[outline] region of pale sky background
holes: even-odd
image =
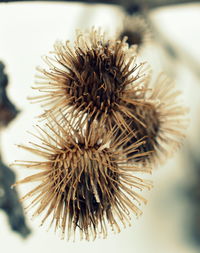
[[[84,29],[92,26],[101,27],[113,35],[122,22],[122,12],[120,8],[102,5],[92,6],[79,4],[59,3],[39,3],[22,3],[0,4],[0,60],[4,61],[10,81],[9,88],[9,97],[22,112],[14,122],[2,133],[1,141],[4,160],[8,165],[16,159],[29,159],[24,151],[17,148],[14,144],[27,143],[27,132],[34,123],[35,117],[40,110],[39,106],[30,104],[26,97],[33,95],[30,86],[34,83],[35,67],[42,64],[41,56],[47,54],[52,49],[53,43],[57,40],[74,40],[74,29]],[[72,242],[62,241],[52,232],[46,232],[44,228],[39,227],[39,218],[33,221],[28,218],[28,222],[34,233],[27,240],[23,240],[17,235],[9,230],[5,214],[0,211],[0,253],[9,252],[26,253],[45,252],[49,253],[60,252],[71,252],[75,253],[82,252],[92,253],[109,252],[122,253],[195,253],[200,251],[194,249],[184,237],[184,227],[187,220],[189,209],[188,203],[179,195],[174,194],[177,185],[183,185],[188,182],[189,168],[186,168],[186,162],[183,158],[184,148],[158,170],[154,172],[151,178],[154,182],[154,190],[142,194],[149,200],[147,206],[142,207],[144,214],[137,220],[132,221],[133,226],[125,229],[119,234],[115,235],[111,234],[104,240],[98,239],[94,242]],[[186,143],[196,147],[198,143],[197,135],[200,104],[200,86],[199,81],[193,70],[186,65],[184,54],[191,57],[196,66],[200,65],[200,4],[156,9],[151,15],[152,21],[164,36],[175,45],[181,56],[181,61],[170,60],[157,44],[153,43],[145,48],[141,57],[148,60],[152,65],[153,69],[156,74],[161,70],[172,73],[177,81],[177,85],[184,93],[183,99],[190,108],[190,125],[188,131],[189,138]],[[14,169],[19,179],[27,175],[27,171]],[[20,195],[24,194],[25,188],[20,188]]]

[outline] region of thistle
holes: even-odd
[[[148,152],[152,151],[148,156],[144,156],[137,159],[135,161],[146,163],[153,163],[154,165],[161,162],[175,152],[180,147],[185,136],[184,132],[187,126],[187,121],[185,117],[188,109],[181,104],[178,99],[181,92],[175,89],[175,84],[163,74],[160,74],[156,81],[154,86],[146,92],[144,99],[146,102],[146,104],[139,106],[132,106],[131,109],[132,113],[144,124],[142,125],[135,121],[127,118],[127,124],[129,124],[131,129],[135,130],[136,137],[133,136],[130,141],[126,143],[124,147],[126,148],[130,145],[136,141],[141,138],[145,138],[146,141],[145,144],[140,146],[139,149],[141,153]],[[129,155],[131,156],[131,152]]]
[[[148,74],[147,67],[145,63],[136,64],[136,54],[135,49],[129,47],[124,40],[120,41],[112,40],[107,41],[102,33],[93,29],[88,33],[84,33],[78,32],[74,47],[70,47],[68,40],[64,45],[60,41],[54,45],[54,58],[46,57],[45,62],[49,65],[49,70],[37,69],[43,74],[36,77],[39,79],[34,88],[39,90],[44,94],[31,98],[36,101],[41,102],[45,108],[44,118],[48,117],[49,112],[59,116],[60,109],[64,115],[70,119],[76,119],[76,123],[77,127],[83,127],[88,118],[92,120],[97,120],[105,123],[111,130],[113,122],[122,129],[128,128],[124,117],[133,118],[137,121],[138,119],[131,112],[126,104],[136,105],[144,103],[140,98],[145,91],[143,87]]]
[[[38,186],[24,196],[22,200],[29,198],[33,198],[29,208],[33,209],[36,204],[36,209],[33,216],[44,213],[42,224],[49,218],[51,218],[50,224],[55,223],[55,230],[61,228],[63,239],[66,231],[68,240],[78,229],[81,237],[87,240],[94,239],[98,236],[105,238],[107,234],[108,223],[115,232],[119,232],[122,226],[130,225],[130,212],[134,213],[137,217],[142,213],[137,204],[147,201],[137,193],[138,188],[140,190],[151,187],[151,183],[136,176],[137,172],[151,172],[150,168],[142,168],[136,165],[127,165],[127,158],[128,154],[133,153],[132,158],[136,158],[144,154],[137,154],[137,150],[145,141],[137,141],[122,151],[119,147],[127,142],[131,138],[127,136],[124,137],[120,136],[111,144],[110,139],[117,133],[114,129],[106,134],[103,134],[104,127],[94,122],[86,125],[86,129],[75,130],[62,115],[65,128],[52,117],[53,124],[48,123],[45,130],[38,126],[38,131],[39,135],[34,135],[41,143],[31,143],[31,147],[20,145],[18,146],[44,158],[40,161],[17,161],[16,164],[23,167],[41,170],[41,171],[18,182],[16,184],[35,182],[40,182]]]
[[[128,37],[127,38],[126,42],[131,46],[132,45],[137,45],[137,50],[140,50],[143,46],[149,42],[152,35],[151,36],[151,31],[149,25],[145,19],[142,15],[135,15],[131,16],[125,16],[124,21],[122,27],[118,33],[117,36],[121,41],[124,37]]]

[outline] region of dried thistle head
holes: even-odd
[[[124,37],[128,37],[127,38],[126,42],[131,46],[132,45],[136,45],[138,46],[138,50],[142,48],[146,43],[150,41],[151,35],[151,33],[149,25],[145,19],[142,15],[134,15],[132,16],[125,16],[122,28],[121,28],[119,34],[118,32],[117,36],[121,41]]]
[[[151,163],[155,164],[162,161],[180,147],[185,136],[184,132],[187,126],[187,119],[184,117],[187,112],[187,108],[182,105],[181,104],[178,99],[181,92],[175,89],[175,84],[163,74],[160,74],[151,90],[150,90],[145,94],[145,98],[146,104],[137,106],[131,106],[132,113],[140,120],[136,122],[136,121],[127,118],[127,124],[129,124],[130,128],[134,130],[136,136],[133,136],[131,140],[126,143],[124,147],[126,148],[137,140],[143,138],[146,140],[145,144],[140,146],[137,151],[143,153],[152,151],[148,156],[144,156],[136,159],[135,161],[146,163]],[[138,122],[143,122],[143,126]]]
[[[69,40],[63,45],[60,41],[54,45],[54,58],[46,57],[45,62],[49,65],[49,70],[39,69],[42,75],[38,76],[39,80],[34,87],[41,91],[42,95],[32,98],[46,106],[46,111],[43,116],[48,116],[48,113],[53,111],[55,115],[59,114],[60,109],[68,118],[76,118],[78,127],[84,124],[83,119],[92,118],[90,119],[106,122],[107,125],[111,126],[113,121],[122,128],[127,128],[124,117],[134,117],[130,112],[126,104],[140,104],[144,103],[140,99],[142,93],[144,93],[143,84],[148,73],[145,63],[136,64],[136,53],[134,49],[129,47],[126,41],[106,40],[104,34],[93,29],[89,32],[84,33],[78,32],[76,39],[73,47],[69,45]],[[87,113],[87,117],[83,116]]]
[[[121,225],[125,226],[130,223],[130,210],[137,216],[141,214],[138,204],[146,201],[138,194],[136,189],[142,189],[151,187],[150,182],[139,178],[135,175],[139,172],[150,172],[150,169],[127,164],[127,155],[133,152],[132,158],[143,155],[136,152],[138,148],[143,142],[137,142],[122,150],[118,148],[127,142],[128,135],[124,137],[120,136],[111,144],[110,139],[116,133],[111,131],[107,134],[103,134],[103,127],[99,127],[95,122],[88,124],[85,130],[78,131],[72,128],[64,118],[65,124],[65,129],[55,119],[53,126],[47,124],[46,131],[39,127],[39,135],[35,136],[40,140],[41,144],[32,143],[31,147],[20,145],[20,147],[31,152],[43,157],[44,159],[40,161],[19,161],[15,163],[21,166],[36,169],[42,171],[17,182],[16,184],[35,182],[40,182],[38,186],[24,196],[23,199],[32,198],[29,208],[33,209],[36,204],[36,209],[33,215],[38,215],[44,212],[43,224],[45,220],[51,218],[50,224],[55,224],[55,229],[61,229],[63,239],[66,231],[68,239],[79,230],[81,238],[88,240],[94,239],[98,236],[105,238],[107,235],[107,225],[109,224],[114,231],[119,232],[121,228]]]

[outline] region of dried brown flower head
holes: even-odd
[[[137,45],[139,50],[141,48],[149,41],[150,41],[151,35],[150,27],[144,17],[140,15],[134,15],[132,16],[125,16],[122,28],[121,28],[119,34],[118,32],[117,37],[121,40],[125,37],[127,37],[127,41],[126,41],[130,46],[133,45]]]
[[[61,228],[63,239],[66,231],[68,239],[79,230],[81,238],[88,240],[95,239],[97,235],[105,238],[107,235],[107,225],[109,224],[114,231],[119,232],[122,224],[124,226],[131,223],[129,214],[131,210],[137,216],[141,214],[138,204],[146,201],[137,193],[137,189],[151,188],[150,182],[139,178],[135,175],[139,172],[150,172],[149,168],[144,169],[135,165],[127,165],[127,155],[133,152],[132,158],[136,158],[143,155],[137,153],[137,148],[145,142],[139,141],[132,144],[122,151],[118,148],[130,139],[127,135],[123,138],[120,136],[111,144],[110,140],[116,131],[113,130],[103,135],[103,128],[94,122],[87,125],[86,129],[77,131],[71,127],[64,117],[65,128],[52,118],[54,122],[53,127],[49,122],[45,131],[38,126],[39,132],[38,138],[42,144],[31,143],[31,147],[19,145],[22,148],[43,157],[45,160],[37,161],[19,161],[15,163],[21,166],[36,169],[42,171],[17,182],[16,184],[35,182],[41,182],[38,186],[24,196],[23,200],[27,198],[34,198],[29,206],[32,210],[36,204],[36,209],[33,215],[38,215],[44,212],[44,217],[42,223],[47,219],[51,218],[51,224],[55,222],[55,229]]]
[[[43,92],[43,94],[34,98],[37,101],[42,102],[46,109],[44,116],[47,116],[49,112],[54,112],[54,115],[59,114],[59,110],[62,110],[63,114],[71,118],[76,118],[79,128],[83,122],[83,118],[85,121],[89,117],[106,123],[111,129],[112,121],[121,128],[127,128],[126,122],[123,117],[134,118],[137,120],[127,107],[127,103],[135,105],[144,103],[140,99],[141,94],[146,91],[142,88],[148,73],[144,67],[145,63],[135,64],[136,57],[136,53],[134,49],[129,47],[124,40],[120,41],[112,40],[107,41],[102,33],[93,29],[91,32],[82,34],[78,32],[74,47],[70,47],[68,40],[64,45],[60,42],[56,43],[54,47],[54,58],[46,57],[45,60],[50,68],[49,70],[39,69],[43,76],[38,76],[40,79],[35,88]],[[83,116],[87,113],[87,117]]]
[[[127,147],[133,143],[137,140],[141,138],[145,138],[146,142],[138,148],[140,153],[152,151],[152,153],[147,156],[144,156],[136,159],[135,161],[147,163],[153,163],[154,165],[158,162],[161,162],[174,152],[174,151],[180,147],[185,136],[184,134],[187,124],[187,119],[184,117],[187,112],[187,108],[182,105],[178,99],[181,92],[175,89],[175,84],[163,74],[160,74],[156,81],[154,86],[146,92],[144,99],[146,102],[146,104],[137,106],[131,106],[132,113],[140,120],[136,122],[136,121],[127,118],[127,124],[129,124],[131,129],[133,129],[137,137],[132,136],[134,137],[123,147]],[[143,125],[139,124],[139,121],[143,122]],[[132,155],[131,153],[128,155]]]

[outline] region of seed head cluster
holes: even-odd
[[[161,74],[153,86],[150,80],[150,71],[146,63],[136,63],[136,49],[128,44],[125,39],[119,40],[107,40],[100,30],[93,29],[89,32],[84,33],[78,32],[73,47],[68,43],[55,43],[53,56],[44,58],[49,69],[38,69],[40,74],[34,88],[40,91],[42,95],[31,98],[44,106],[45,110],[40,116],[46,126],[36,126],[38,134],[31,133],[40,141],[30,145],[32,146],[18,145],[22,148],[41,157],[41,160],[33,161],[16,161],[17,166],[36,169],[42,171],[17,182],[16,185],[31,182],[37,182],[38,186],[26,194],[23,199],[32,198],[29,208],[35,210],[33,216],[43,214],[42,224],[48,220],[50,225],[54,224],[56,230],[61,230],[62,237],[69,239],[79,233],[81,238],[88,240],[98,237],[106,238],[109,226],[114,232],[119,232],[122,226],[130,225],[132,214],[138,216],[142,213],[137,205],[147,202],[137,191],[151,188],[151,182],[140,178],[141,173],[150,173],[153,166],[159,162],[161,157],[166,157],[171,151],[180,146],[181,141],[184,136],[183,132],[186,109],[178,103],[177,97],[179,93],[174,90],[174,85]]]
[[[139,51],[151,40],[152,34],[149,24],[145,18],[141,15],[134,15],[132,16],[126,16],[125,15],[123,24],[117,35],[117,37],[121,40],[125,37],[127,37],[127,43],[130,45],[137,45],[137,51]]]

